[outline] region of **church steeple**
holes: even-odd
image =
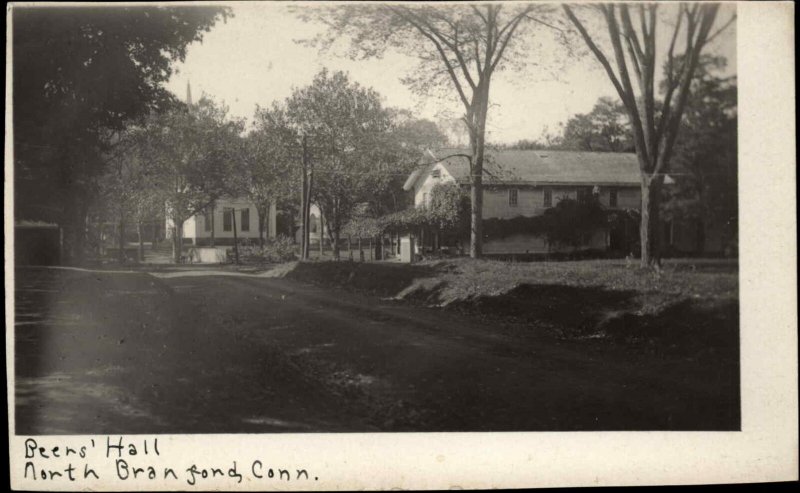
[[[190,82],[188,80],[187,82],[187,86],[186,103],[189,107],[193,104],[191,90]]]

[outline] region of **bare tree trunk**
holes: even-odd
[[[359,261],[364,263],[365,259],[364,252],[362,246],[362,239],[359,234],[357,241],[359,252]]]
[[[303,142],[304,157],[301,172],[300,216],[301,224],[301,254],[300,256],[301,260],[308,260],[308,234],[309,227],[306,207],[307,185],[307,174],[305,162],[306,153],[305,152],[305,144],[306,140],[304,137]]]
[[[659,213],[660,186],[662,181],[659,177],[652,179],[643,179],[641,190],[642,197],[640,230],[641,258],[640,264],[641,268],[658,267],[661,265],[660,245],[661,230],[660,226]]]
[[[488,84],[489,79],[487,76],[485,87],[479,88],[481,92],[475,117],[474,127],[470,129],[470,141],[472,149],[471,170],[471,225],[470,258],[480,258],[482,254],[483,231],[482,222],[482,215],[483,193],[482,181],[485,147],[485,129],[488,106]]]
[[[173,228],[173,257],[174,263],[178,264],[181,262],[182,248],[182,232],[183,220],[173,219],[174,223]]]
[[[211,213],[211,229],[210,246],[214,247],[215,245],[215,203],[211,202],[213,203],[210,206],[211,210],[210,215]]]
[[[310,162],[308,154],[307,141],[307,137],[303,136],[302,142],[303,154],[301,201],[302,230],[301,233],[302,237],[301,242],[301,260],[308,260],[310,256],[310,213],[311,197],[313,186],[313,170],[310,169]]]
[[[304,237],[304,247],[303,256],[307,261],[310,257],[310,205],[311,207],[310,198],[310,192],[312,188],[313,180],[313,175],[309,175],[308,191],[308,195],[306,196],[305,211],[305,215],[303,221],[306,226],[303,233]]]
[[[137,223],[137,230],[139,247],[138,252],[139,260],[140,262],[144,260],[144,256],[145,248],[144,250],[143,229],[143,225],[140,219]]]
[[[271,205],[268,201],[264,209],[263,221],[264,229],[264,238],[265,242],[270,237],[269,232],[271,228],[270,221],[271,217],[270,216]],[[277,236],[277,230],[276,233]]]
[[[329,235],[331,238],[331,243],[333,259],[336,261],[340,261],[340,233],[337,228],[330,232],[330,225],[329,227]]]
[[[154,220],[153,223],[153,228],[151,246],[151,250],[155,250],[157,246],[158,226],[158,222]]]
[[[324,255],[324,222],[322,214],[320,208],[319,231],[319,244],[320,260],[322,260]]]
[[[264,237],[265,223],[267,220],[267,216],[269,208],[268,205],[266,209],[263,206],[258,208],[258,216],[259,240],[259,244],[260,248],[264,249]]]
[[[124,263],[126,259],[124,250],[125,244],[125,226],[124,215],[125,214],[121,213],[119,218],[118,231],[118,246],[119,250],[118,255],[118,259],[120,263]]]
[[[232,221],[234,241],[234,248],[235,262],[238,266],[240,262],[239,257],[237,230],[236,219],[235,208],[231,208]]]

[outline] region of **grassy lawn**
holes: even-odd
[[[342,262],[335,263],[321,262],[302,264],[295,271],[295,277],[307,279],[316,283],[345,286],[383,296],[404,296],[418,289],[438,285],[437,295],[443,304],[486,296],[502,295],[524,284],[567,286],[633,292],[641,299],[647,311],[657,309],[660,303],[685,299],[702,299],[708,301],[738,299],[738,267],[736,263],[714,260],[682,260],[668,261],[660,273],[639,269],[635,263],[631,264],[623,260],[602,260],[555,262],[509,262],[489,260],[462,259],[426,261],[410,265],[405,264]]]
[[[636,262],[630,264],[622,260],[601,260],[587,261],[514,263],[484,260],[459,259],[452,261],[426,263],[440,272],[440,279],[446,283],[441,297],[445,300],[460,300],[483,296],[497,296],[524,284],[564,286],[588,288],[600,288],[612,291],[623,291],[636,293],[645,312],[657,311],[663,304],[688,299],[699,299],[708,301],[738,299],[738,265],[703,259],[693,263],[688,261],[674,261],[666,263],[662,272],[658,273],[639,269]]]

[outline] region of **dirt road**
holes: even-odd
[[[730,365],[651,357],[629,349],[593,343],[556,341],[542,327],[518,325],[314,287],[283,279],[195,274],[157,277],[143,273],[110,273],[28,268],[17,270],[16,377],[16,429],[18,434],[300,432],[379,431],[445,431],[727,429],[738,428],[738,370]]]

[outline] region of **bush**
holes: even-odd
[[[245,244],[239,248],[240,261],[250,263],[274,263],[290,261],[296,259],[296,247],[292,238],[280,234],[277,238],[266,240],[263,248],[256,245]]]
[[[459,185],[452,183],[435,185],[431,191],[431,197],[429,203],[424,207],[413,207],[377,218],[376,225],[379,234],[387,232],[404,233],[417,230],[422,227],[430,227],[437,228],[440,232],[460,235],[469,233],[470,215],[470,197]]]

